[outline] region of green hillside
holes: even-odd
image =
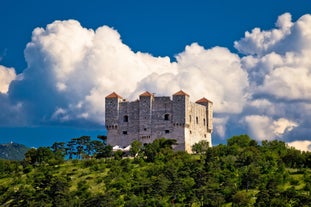
[[[15,143],[11,142],[13,143],[4,144],[0,144],[0,158],[4,159],[13,160],[22,160],[25,158],[24,155],[30,148],[25,146],[25,145]]]
[[[260,145],[246,135],[229,138],[226,145],[219,145],[214,147],[196,146],[197,154],[190,155],[184,152],[175,152],[170,148],[174,142],[170,140],[160,139],[150,144],[143,146],[136,143],[136,149],[130,153],[136,157],[125,157],[124,152],[118,151],[105,158],[96,159],[97,155],[93,154],[93,158],[83,159],[63,160],[59,159],[59,155],[46,148],[30,151],[23,162],[0,160],[0,206],[7,206],[194,206],[298,206],[311,206],[311,152],[301,152],[293,148],[288,148],[284,142],[278,141],[264,141]],[[36,156],[36,163],[30,160]]]

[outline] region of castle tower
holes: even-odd
[[[176,147],[177,150],[186,150],[187,140],[185,137],[187,133],[185,129],[187,126],[188,108],[190,103],[188,94],[181,90],[174,94],[173,93],[173,98],[172,102],[173,108],[172,106],[173,114],[173,124],[174,128],[173,137],[177,140],[178,144]]]
[[[105,124],[108,131],[108,133],[107,137],[114,137],[114,139],[111,139],[107,140],[109,145],[114,145],[119,142],[118,138],[117,140],[118,135],[119,115],[119,108],[120,104],[122,101],[123,100],[121,96],[120,96],[114,92],[109,95],[105,97]]]
[[[189,95],[183,91],[181,90],[174,94],[173,95],[173,112],[174,116],[173,119],[173,123],[180,124],[185,124],[186,122],[186,116],[187,110],[189,103]]]
[[[139,138],[147,142],[151,141],[151,137],[152,119],[152,110],[154,98],[153,94],[150,93],[146,91],[139,96]]]
[[[213,129],[213,102],[212,102],[204,97],[199,100],[195,102],[201,105],[204,105],[206,108],[207,126],[207,128],[208,132],[212,133]]]
[[[203,129],[207,132],[204,136],[203,140],[209,142],[209,146],[212,146],[212,143],[211,134],[213,130],[213,102],[212,102],[204,97],[196,101],[196,103],[205,107],[205,116],[203,119],[203,124],[205,129]]]

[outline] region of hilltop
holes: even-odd
[[[4,144],[0,144],[0,158],[10,160],[22,160],[24,159],[24,155],[30,148],[22,144],[15,143],[11,142],[11,143]]]
[[[204,206],[247,206],[251,207],[280,206],[300,207],[311,206],[311,153],[297,150],[289,147],[282,141],[264,141],[260,144],[245,135],[233,137],[227,140],[227,144],[209,147],[204,142],[192,147],[196,154],[190,154],[180,151],[173,151],[172,147],[176,142],[162,138],[144,146],[137,142],[132,144],[131,156],[127,158],[121,150],[110,153],[105,150],[91,156],[71,156],[77,158],[68,160],[61,159],[60,148],[54,147],[53,152],[50,148],[44,147],[29,150],[26,154],[26,159],[20,162],[0,160],[0,206],[7,206],[122,206],[126,207],[135,206],[191,206],[195,207]]]

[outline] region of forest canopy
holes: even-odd
[[[275,140],[258,143],[247,135],[241,135],[228,138],[227,143],[211,147],[205,142],[200,142],[193,146],[194,154],[172,150],[177,140],[160,138],[151,143],[145,145],[138,141],[133,142],[130,151],[126,152],[120,150],[114,151],[111,146],[106,145],[105,138],[100,136],[100,140],[91,141],[87,136],[76,138],[67,143],[55,143],[50,147],[41,147],[37,149],[31,149],[26,153],[24,161],[14,161],[0,160],[0,206],[7,206],[257,206],[311,206],[311,152],[303,152],[287,146],[283,141]]]

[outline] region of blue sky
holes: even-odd
[[[280,139],[301,147],[307,147],[310,143],[311,122],[305,117],[310,117],[311,87],[308,83],[310,79],[311,65],[308,60],[311,46],[310,15],[311,2],[305,0],[259,1],[231,0],[205,1],[90,1],[39,1],[35,0],[23,1],[11,0],[1,2],[0,23],[0,143],[15,141],[31,146],[51,145],[55,141],[61,141],[84,135],[90,135],[94,138],[99,134],[104,133],[104,97],[114,90],[125,98],[135,99],[138,94],[146,90],[162,95],[169,95],[181,89],[185,90],[194,102],[203,96],[213,100],[215,107],[214,143],[223,143],[229,136],[246,133],[259,141],[265,139]]]

